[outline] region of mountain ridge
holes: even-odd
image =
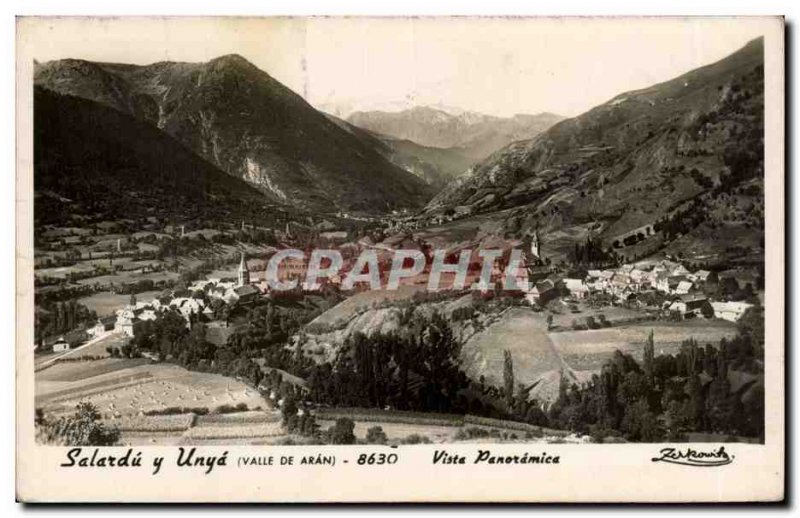
[[[564,118],[548,112],[533,115],[529,114],[516,114],[510,117],[500,117],[469,111],[454,114],[442,109],[429,106],[416,106],[404,110],[393,112],[376,110],[367,112],[357,111],[349,115],[346,120],[355,125],[376,133],[403,140],[408,140],[427,147],[448,149],[455,148],[475,161],[482,159],[513,141],[532,137]]]
[[[681,229],[660,245],[681,254],[681,246],[700,249],[704,235],[724,236],[727,247],[758,248],[764,221],[759,221],[764,199],[746,192],[763,192],[763,41],[757,38],[726,58],[649,87],[622,93],[578,116],[558,123],[532,139],[515,142],[489,156],[442,190],[426,207],[427,214],[458,213],[463,214],[507,212],[505,226],[509,231],[536,226],[559,237],[561,248],[572,246],[570,240],[562,237],[565,233],[580,241],[590,236],[602,238],[609,246],[644,226]],[[633,247],[633,255],[640,256],[652,251],[644,243]]]
[[[40,87],[34,87],[34,189],[37,199],[34,205],[35,219],[41,223],[51,220],[62,224],[74,217],[135,218],[154,216],[168,218],[179,217],[184,221],[196,219],[230,219],[248,217],[258,214],[263,218],[281,212],[280,208],[268,202],[258,190],[241,180],[232,177],[202,159],[173,138],[149,124],[103,104],[77,97],[60,94]]]
[[[399,208],[419,208],[434,194],[425,182],[387,160],[381,153],[344,131],[295,93],[238,54],[230,54],[202,63],[160,62],[148,65],[101,63],[75,59],[54,61],[38,64],[34,83],[57,92],[93,100],[146,121],[177,139],[202,157],[233,176],[245,179],[275,200],[317,210],[343,209],[370,212],[383,212]]]

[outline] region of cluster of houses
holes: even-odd
[[[745,302],[718,302],[710,300],[702,291],[703,286],[709,279],[711,272],[707,270],[690,271],[680,263],[666,260],[652,263],[625,264],[615,269],[599,270],[589,270],[584,279],[574,278],[548,279],[534,283],[525,296],[530,303],[543,304],[562,293],[567,293],[576,300],[582,300],[595,293],[600,293],[610,296],[619,303],[637,299],[648,293],[659,293],[667,297],[663,309],[678,313],[684,318],[688,318],[708,315],[713,311],[714,317],[736,322],[752,304]]]
[[[664,260],[653,263],[624,264],[615,269],[589,270],[585,278],[562,278],[543,262],[537,233],[531,242],[527,270],[527,288],[521,293],[530,305],[544,305],[556,298],[566,296],[578,301],[598,293],[608,295],[618,303],[645,299],[647,294],[659,293],[664,295],[662,309],[678,313],[683,318],[709,316],[713,310],[713,317],[736,322],[752,304],[744,302],[719,302],[709,300],[702,289],[712,273],[706,270],[690,271],[680,263]],[[96,337],[112,331],[133,337],[140,323],[156,319],[160,311],[168,308],[177,311],[190,326],[194,316],[203,315],[206,321],[213,321],[212,301],[216,299],[230,306],[247,305],[260,297],[269,295],[270,289],[265,275],[253,276],[242,253],[236,281],[212,278],[195,281],[189,288],[190,296],[173,298],[166,304],[157,299],[149,302],[137,302],[133,296],[131,303],[112,316],[99,319],[94,327],[87,330],[89,335]],[[307,267],[306,260],[290,257],[281,262],[278,275],[280,281],[305,278]],[[492,274],[502,275],[498,264]],[[193,296],[202,291],[206,296],[201,298]],[[335,278],[328,281],[337,284],[342,280]],[[364,247],[373,243],[358,243]],[[58,343],[58,347],[64,349],[64,344]]]
[[[190,296],[172,298],[169,302],[163,303],[157,298],[148,302],[137,301],[133,295],[129,304],[116,311],[115,315],[102,318],[91,328],[86,331],[92,337],[99,337],[111,331],[131,337],[135,336],[138,327],[144,322],[156,319],[161,311],[167,309],[174,310],[184,318],[187,326],[190,326],[193,318],[202,315],[207,320],[212,320],[214,312],[206,300],[218,299],[229,305],[250,303],[262,293],[250,283],[249,272],[246,262],[242,255],[237,281],[224,281],[220,279],[196,280],[189,288]],[[198,292],[204,292],[207,298],[200,298],[193,296]]]

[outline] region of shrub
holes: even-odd
[[[412,434],[403,439],[402,442],[404,444],[414,445],[415,444],[430,444],[432,441],[428,437],[418,434]]]
[[[168,415],[185,414],[192,413],[198,415],[205,415],[209,413],[209,409],[206,407],[168,407],[163,409],[158,409],[145,411],[143,415],[149,416]]]
[[[237,411],[237,410],[234,406],[226,404],[222,404],[224,405],[217,406],[213,411],[213,413],[220,414],[232,413]]]
[[[368,429],[366,436],[366,441],[370,444],[385,444],[388,442],[388,438],[386,434],[380,426],[373,426]]]

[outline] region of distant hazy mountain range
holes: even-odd
[[[309,105],[302,98],[238,55],[228,55],[203,63],[162,62],[144,66],[92,62],[72,59],[36,64],[35,84],[47,90],[92,101],[132,117],[169,136],[215,167],[254,186],[276,203],[328,212],[340,209],[382,212],[394,209],[422,207],[436,191],[429,182],[393,163],[381,140],[356,135]],[[141,126],[130,124],[119,141],[143,139]],[[71,142],[90,153],[95,141]],[[56,97],[50,100],[58,104],[64,98]],[[69,101],[70,110],[77,105]]]
[[[521,114],[506,118],[492,116],[469,111],[422,106],[395,112],[377,111],[359,111],[351,114],[346,118],[352,124],[379,134],[397,139],[410,141],[429,148],[438,148],[453,149],[473,161],[484,159],[493,152],[515,141],[530,139],[565,118],[548,112],[532,115]]]

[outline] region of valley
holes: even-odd
[[[41,428],[51,434],[75,415],[96,422],[121,444],[409,444],[461,442],[680,442],[701,433],[710,439],[763,440],[764,264],[763,43],[757,39],[725,59],[650,88],[624,93],[573,119],[545,113],[504,118],[469,112],[455,115],[424,106],[401,112],[355,112],[344,120],[322,112],[241,56],[228,55],[203,63],[112,64],[69,59],[38,64],[35,77],[34,252],[36,405]],[[466,287],[427,290],[436,250],[452,265],[467,250]],[[314,288],[304,282],[314,250],[337,250],[343,267]],[[397,250],[414,251],[427,262],[394,291],[386,288]],[[375,260],[378,290],[342,282],[365,252]],[[477,251],[498,251],[486,285],[472,284],[483,272]],[[270,274],[270,260],[285,249],[299,250],[302,258],[281,261]],[[277,290],[270,275],[299,282],[293,290]],[[515,250],[522,263],[511,271]]]

